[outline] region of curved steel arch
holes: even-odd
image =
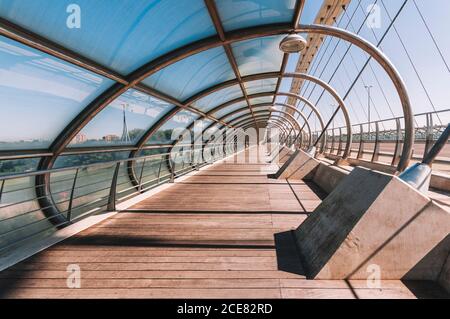
[[[127,84],[116,83],[104,92],[92,102],[72,121],[66,127],[51,144],[50,148],[55,155],[52,158],[60,154],[65,147],[86,124],[111,102],[129,89],[134,87],[148,77],[164,68],[193,55],[201,52],[228,44],[261,37],[290,33],[293,29],[291,24],[283,24],[269,25],[239,29],[226,33],[226,39],[222,40],[217,36],[214,36],[204,39],[195,42],[174,50],[145,64],[127,76]],[[183,102],[177,101],[176,106],[182,108],[186,106]]]
[[[261,122],[278,121],[285,129],[285,135],[290,137],[291,132],[295,131],[295,129],[292,124],[293,123],[297,124],[295,125],[300,128],[299,132],[295,138],[295,141],[299,139],[299,137],[302,142],[304,132],[303,128],[297,120],[293,116],[289,114],[284,114],[289,116],[288,117],[277,115],[272,115],[266,118],[261,116],[255,118],[258,120],[255,122]],[[250,125],[252,123],[252,119],[248,116],[246,118],[236,123],[237,127],[242,127]],[[309,145],[312,143],[309,141]],[[285,124],[288,123],[289,125]]]
[[[312,132],[311,127],[309,124],[308,118],[304,115],[302,111],[301,111],[297,108],[291,105],[284,103],[275,103],[274,106],[282,106],[295,112],[299,114],[303,119],[308,128],[310,134],[309,138],[310,142],[309,141],[309,146],[311,146]],[[322,130],[324,129],[323,121],[320,119],[319,119],[321,124]],[[321,149],[325,146],[323,144],[322,142]]]
[[[266,123],[270,120],[266,118],[256,117],[256,121],[254,122],[253,122],[248,119],[247,119],[241,123],[240,123],[238,128],[247,128],[251,126],[257,128],[256,124],[261,123]],[[273,121],[277,123],[283,127],[284,129],[283,133],[284,132],[287,135],[289,135],[289,131],[291,130],[291,126],[282,121],[278,118],[277,119],[273,119]]]
[[[268,110],[254,111],[252,114],[247,107],[244,107],[240,109],[235,111],[235,113],[241,112],[244,111],[248,111],[248,112],[237,118],[232,120],[238,120],[244,117],[250,121],[252,121],[257,118],[264,117],[265,115],[269,116],[269,112]],[[178,142],[179,141],[174,141],[171,148],[170,147],[169,153],[175,147]],[[224,130],[225,126],[224,124],[222,127],[217,130],[222,131]],[[193,128],[192,127],[194,123],[193,123],[186,128],[187,129]],[[258,117],[254,117],[255,114],[263,114]],[[206,129],[201,133],[203,133],[212,126],[211,125]],[[129,171],[133,169],[130,165],[129,170]],[[254,107],[260,106],[262,105],[254,105]],[[205,143],[209,145],[209,141]],[[130,175],[130,173],[134,174],[134,172],[129,172]],[[216,124],[218,123],[212,123],[212,125]],[[289,124],[291,124],[290,121]],[[292,128],[294,128],[293,125]],[[200,137],[204,135],[202,134],[202,135]]]
[[[298,28],[292,28],[292,25],[286,24],[276,25],[268,25],[241,29],[230,32],[222,39],[215,36],[186,45],[148,63],[129,75],[129,82],[127,85],[115,84],[97,99],[82,111],[76,119],[77,124],[71,122],[55,140],[52,144],[50,148],[53,154],[52,158],[60,154],[60,149],[65,147],[76,133],[96,114],[108,104],[107,102],[112,100],[128,89],[134,86],[149,76],[166,67],[174,63],[197,53],[223,45],[254,38],[292,32],[304,32],[320,34],[336,37],[349,42],[357,46],[368,53],[384,68],[393,82],[399,94],[401,100],[405,118],[405,141],[403,149],[403,153],[399,163],[399,170],[407,166],[412,150],[413,138],[413,121],[410,103],[405,84],[395,68],[387,57],[375,46],[368,41],[357,35],[346,30],[335,27],[323,25],[299,25]],[[49,166],[53,163],[51,160]]]
[[[300,25],[299,28],[292,31],[299,32],[305,32],[321,34],[336,37],[349,42],[358,47],[366,52],[380,64],[393,82],[401,101],[405,120],[405,138],[401,158],[397,167],[398,172],[404,170],[408,165],[412,151],[412,147],[414,139],[413,132],[414,127],[412,111],[410,102],[404,82],[402,78],[394,66],[381,50],[368,41],[353,33],[339,28],[325,25]],[[347,135],[352,136],[349,131]]]
[[[212,123],[202,131],[202,134],[194,140],[194,144],[198,139],[199,138],[201,138],[205,132],[213,126],[218,124],[219,123],[223,122],[223,119],[234,114],[245,111],[249,111],[246,113],[242,115],[245,115],[252,114],[249,109],[248,107],[243,107],[241,108],[233,111],[223,116],[219,119],[219,122],[213,123]],[[262,103],[258,104],[252,105],[252,108],[254,108],[266,106],[270,106],[272,104],[270,103]],[[185,130],[190,130],[195,125],[195,121],[185,128],[187,129]],[[169,152],[178,144],[178,141],[175,141],[172,143],[172,147],[170,147]],[[255,111],[252,113],[256,114],[262,111]],[[245,98],[243,97],[239,99],[245,100]],[[221,127],[221,129],[226,126],[225,125]],[[204,119],[204,116],[203,118],[200,119]]]
[[[246,129],[253,126],[254,128],[255,126],[255,124],[268,124],[268,121],[270,120],[257,120],[256,123],[252,123],[250,122],[241,126],[241,128],[245,130]],[[284,126],[283,126],[278,122],[274,119],[270,124],[274,125],[278,129],[282,132],[281,133],[286,135],[288,134]],[[270,127],[266,126],[266,129]]]
[[[287,118],[282,116],[275,115],[271,116],[275,118],[276,119],[269,119],[269,117],[261,116],[257,116],[256,115],[254,119],[247,115],[246,114],[245,118],[236,123],[235,122],[236,127],[241,127],[250,123],[254,120],[256,121],[261,120],[266,120],[267,118],[267,121],[272,120],[276,120],[278,121],[285,127],[286,131],[286,137],[290,135],[290,132],[294,131],[295,133],[295,128],[291,121],[293,121]],[[299,137],[301,142],[303,137],[303,135],[302,134],[297,136],[295,140],[296,141]],[[303,132],[303,130],[300,125],[300,129],[299,133]]]
[[[300,73],[286,73],[282,76],[286,77],[299,78],[310,81],[320,86],[325,90],[330,93],[333,97],[338,103],[338,107],[336,111],[341,110],[344,116],[348,132],[347,133],[347,139],[345,148],[341,158],[346,159],[350,155],[352,139],[352,128],[348,110],[344,101],[335,89],[330,85],[324,81],[316,77],[309,75]],[[330,123],[332,122],[332,117],[325,127],[325,130]],[[318,142],[318,139],[315,143],[315,146]]]
[[[276,124],[280,129],[281,130],[287,135],[288,133],[285,126],[283,126],[284,124],[285,123],[281,124],[277,119],[273,119],[273,124]],[[241,126],[239,127],[244,129],[250,126],[250,125],[254,125],[255,123],[251,124],[251,122],[246,122],[248,123],[245,123]],[[263,123],[268,124],[266,123],[270,120],[263,120],[261,119],[256,121],[257,125],[259,123]]]
[[[335,27],[323,25],[301,25],[294,27],[290,24],[275,24],[237,30],[227,33],[223,39],[215,36],[192,43],[168,53],[146,64],[127,77],[128,84],[115,83],[79,113],[77,117],[69,123],[53,142],[49,149],[53,155],[41,160],[38,166],[39,171],[51,168],[55,160],[77,133],[97,114],[111,102],[127,90],[134,87],[147,77],[174,63],[197,53],[223,45],[254,38],[272,35],[284,34],[292,32],[303,32],[321,34],[336,37],[349,42],[365,51],[383,67],[394,84],[399,95],[403,109],[405,124],[405,138],[401,157],[397,167],[397,171],[402,171],[407,167],[411,157],[414,140],[414,121],[410,101],[403,79],[389,59],[374,45],[354,33]],[[53,207],[49,210],[44,210],[45,215],[60,221],[62,217],[54,207],[49,195],[49,178],[46,174],[45,177],[40,176],[36,177],[36,185],[44,185],[36,188],[39,203],[41,207]],[[351,137],[351,131],[346,134]],[[185,105],[178,105],[182,109]]]
[[[238,128],[238,125],[243,121],[248,119],[249,115],[248,112],[247,114],[243,114],[243,115],[238,117],[234,119],[233,120],[233,127]],[[265,111],[264,113],[262,112],[257,113],[260,118],[262,117],[269,118],[269,112]],[[264,114],[261,114],[262,113]]]
[[[284,126],[285,124],[281,122],[277,119],[269,119],[267,120],[258,120],[255,122],[259,123],[263,123],[267,125],[265,129],[269,128],[269,125],[273,125],[277,127],[276,128],[280,129],[281,133],[280,135],[279,142],[282,144],[286,144],[289,136],[289,132],[290,130]],[[243,124],[244,129],[248,128],[248,127],[253,125],[250,121],[245,124]],[[300,143],[301,143],[303,139],[302,135],[300,135]],[[300,134],[304,133],[300,132]],[[289,145],[290,146],[293,144]]]
[[[312,135],[311,128],[308,121],[306,117],[302,112],[298,110],[297,112],[299,113],[304,120],[306,125],[309,132],[308,139],[308,147],[310,147],[312,143]],[[276,110],[276,109],[271,112],[276,112],[281,113],[293,119],[298,123],[299,123],[297,119],[289,113],[281,110]],[[301,127],[298,134],[301,134],[302,130],[303,132],[303,127]],[[271,116],[273,116],[272,114]]]
[[[351,148],[352,132],[351,134],[352,129],[349,115],[348,110],[345,103],[336,90],[324,81],[316,77],[303,73],[284,73],[277,76],[281,78],[285,77],[296,78],[300,78],[305,80],[310,81],[320,86],[325,90],[330,93],[337,102],[339,106],[338,110],[340,109],[343,113],[347,129],[347,139],[345,148],[342,157],[344,159],[348,157],[350,153]],[[216,112],[220,106],[215,108],[210,112]],[[330,124],[328,123],[325,128]],[[214,87],[217,89],[217,86]]]
[[[322,130],[324,129],[325,125],[323,121],[323,118],[317,107],[311,102],[307,99],[300,95],[294,93],[288,92],[277,92],[279,93],[271,92],[260,92],[250,97],[252,97],[279,96],[286,96],[295,98],[301,101],[305,102],[305,104],[309,106],[316,115],[320,122]],[[208,111],[206,114],[213,114],[218,111],[224,108],[235,104],[245,100],[243,96],[224,103]],[[224,115],[217,120],[224,121],[225,118],[233,114],[234,114],[235,110]],[[253,107],[265,106],[265,105],[269,106],[274,105],[271,103],[260,103],[262,104],[253,105]],[[217,123],[213,123],[203,130],[205,131]],[[325,146],[323,142],[321,148],[323,150]],[[326,137],[325,133],[322,138],[324,140]],[[240,108],[241,111],[248,108]]]
[[[267,92],[262,92],[247,96],[251,99],[256,97],[279,96],[286,96],[295,98],[301,101],[305,102],[305,104],[309,106],[323,124],[323,118],[319,110],[314,104],[304,97],[298,94],[293,93],[289,92],[279,92],[269,91]],[[238,98],[234,99],[217,106],[210,110],[205,113],[208,115],[212,115],[220,110],[237,103],[244,101],[245,99],[243,96]],[[259,74],[259,79],[277,78],[281,78],[281,76],[278,72],[274,75],[273,73],[267,75]],[[245,76],[242,81],[247,81]],[[266,103],[271,105],[274,103]],[[256,104],[252,106],[257,106]]]
[[[290,124],[287,126],[290,127],[291,130],[295,132],[295,126],[299,127],[300,132],[302,129],[300,125],[297,121],[295,122],[292,121],[292,120],[282,116],[275,115],[272,117],[282,120],[283,123],[283,120],[286,125],[286,123]],[[247,123],[249,119],[248,115],[245,119],[243,119],[236,123],[235,124],[237,128],[242,125]],[[265,119],[269,120],[269,117],[263,116],[256,116],[255,119]]]
[[[289,133],[287,133],[282,125],[275,121],[271,123],[270,124],[270,125],[274,125],[278,128],[283,131],[283,133],[287,135]],[[259,123],[264,123],[269,124],[268,121],[259,121]],[[266,128],[269,128],[269,126],[266,126]]]
[[[283,135],[283,139],[288,137],[289,135],[289,128],[286,128],[286,124],[277,119],[272,119],[273,122],[271,124],[275,125],[281,130]],[[253,122],[251,119],[246,122],[241,125],[240,128],[247,129],[248,127],[255,126],[255,124],[262,123],[267,124],[269,120],[257,119],[254,124]],[[280,141],[280,142],[284,142],[281,138]]]
[[[245,101],[245,97],[239,97],[234,99],[217,106],[206,112],[206,114],[211,115],[219,111],[220,110],[233,105],[240,102]],[[268,92],[263,92],[257,93],[250,95],[248,95],[248,98],[251,99],[260,97],[273,96],[276,94],[274,91],[266,91]],[[272,76],[272,75],[268,77],[263,77],[263,79],[274,78],[278,78],[278,76]]]
[[[156,123],[143,134],[139,140],[135,145],[138,150],[144,146],[147,141],[160,127],[177,113],[180,111],[184,110],[184,108],[174,107],[167,113]],[[243,96],[238,98],[234,99],[221,105],[229,105],[244,101],[247,99]],[[250,99],[263,96],[259,94],[248,95],[249,100]],[[225,123],[220,123],[220,120],[217,120],[217,122],[211,124],[208,128],[217,123],[223,124]],[[130,157],[134,157],[137,151],[131,153]],[[209,110],[206,114],[207,115],[213,114]],[[239,83],[234,83],[235,85]],[[248,107],[245,108],[248,109]]]
[[[224,119],[226,119],[226,118],[241,112],[248,111],[248,108],[245,107],[238,109],[228,113],[219,118],[225,122]],[[258,104],[252,105],[253,108],[266,107],[268,107],[272,105],[272,103],[262,103]],[[257,112],[265,111],[269,112],[268,108],[267,110],[260,110]],[[231,123],[233,119],[229,122]]]
[[[320,112],[316,106],[308,99],[301,95],[289,92],[278,92],[277,95],[291,97],[303,102],[314,112],[320,123],[322,131],[325,129],[325,124],[322,116]],[[326,139],[326,134],[324,134],[322,138],[321,152],[323,152],[325,148],[324,142]],[[297,107],[293,106],[295,109],[299,109]],[[308,118],[308,120],[310,116],[309,114]],[[274,103],[277,104],[279,103]]]

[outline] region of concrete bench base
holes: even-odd
[[[308,278],[325,279],[368,279],[377,270],[381,279],[402,279],[439,281],[447,290],[449,286],[448,260],[450,245],[450,214],[425,196],[395,176],[359,167],[356,167],[347,177],[342,180],[314,212],[294,231],[297,244]]]
[[[321,163],[302,150],[296,150],[275,174],[269,175],[270,178],[281,179],[311,179],[314,173],[315,169]]]

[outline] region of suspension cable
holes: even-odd
[[[349,44],[344,54],[340,60],[334,71],[331,76],[329,80],[330,81],[331,81],[337,72],[340,66],[343,62],[343,61],[350,50],[352,46],[352,44]],[[360,34],[359,33],[362,29],[370,14],[370,10],[365,17],[365,18],[361,24],[361,25],[357,31],[356,34]],[[317,101],[316,102],[317,105],[325,93],[325,90],[322,90],[322,92]],[[377,0],[372,4],[372,8],[373,7],[377,4],[378,0]],[[354,81],[355,84],[359,77]],[[406,1],[408,0],[404,0]]]
[[[448,71],[450,72],[450,68],[446,61],[442,52],[431,30],[429,27],[427,22],[417,4],[415,0],[413,0],[414,5],[416,8],[427,30],[438,52],[440,56]]]
[[[325,56],[325,54],[333,41],[334,37],[329,37],[330,40],[328,42],[327,46],[326,46],[320,59],[318,61],[316,57],[313,61],[312,67],[316,61],[315,68],[316,69],[311,72],[312,75],[315,75],[317,71],[319,66],[320,66],[322,61]],[[343,19],[343,15],[342,14],[339,18],[339,22],[338,20],[337,23],[335,18],[334,20],[337,26],[339,26]],[[308,82],[304,90],[305,95],[311,83],[312,82]],[[331,9],[327,14],[326,18],[325,19],[329,18],[331,14]],[[321,46],[319,50],[319,54],[323,47],[323,46]],[[305,104],[302,110],[303,112],[303,110],[306,105]],[[363,0],[359,0],[360,3]]]
[[[383,88],[375,71],[372,65],[372,63],[369,63],[369,67],[374,78],[377,83],[378,86],[381,91],[385,101],[391,113],[392,117],[395,117],[392,107]],[[358,69],[353,55],[350,51],[350,56],[356,68],[357,69]],[[374,37],[377,42],[377,37],[375,32],[374,32],[373,28],[368,28],[371,30]],[[354,29],[353,23],[350,23],[350,26],[354,33],[355,27]],[[364,14],[364,10],[362,7],[360,3],[358,6]],[[362,76],[361,78],[364,86],[366,86],[366,84]],[[373,100],[371,96],[371,100],[374,105],[376,105]],[[381,46],[380,44],[380,48],[382,48]]]
[[[341,39],[338,39],[324,66],[323,67],[321,72],[318,77],[321,78],[331,60],[334,55],[335,51],[336,53],[337,48],[342,41]],[[314,86],[312,90],[307,98],[309,99],[317,86]],[[357,10],[355,9],[352,15],[352,19],[353,18]],[[368,16],[367,16],[365,20],[363,22],[360,29],[361,29],[365,22]],[[347,26],[346,24],[345,29],[349,26],[350,21],[348,21]],[[343,5],[343,10],[345,11],[348,9],[344,6]],[[325,90],[322,90],[322,95],[324,94]],[[331,81],[332,78],[331,77],[329,81]],[[343,17],[344,15],[340,16]],[[376,0],[375,2],[375,4],[377,0]]]
[[[397,36],[402,46],[411,65],[423,89],[426,95],[428,100],[434,111],[436,113],[436,109],[434,104],[428,91],[425,86],[421,77],[417,69],[407,48],[398,31],[394,24],[391,25],[393,25],[393,29]],[[383,1],[384,0],[380,0],[383,6],[387,13],[388,18],[393,22],[389,13]],[[437,117],[442,126],[442,122],[439,115],[437,113],[436,115]]]
[[[403,10],[408,0],[405,0],[402,5],[399,9],[389,25],[375,47],[379,47],[379,46],[386,36],[393,25],[394,22],[398,17]],[[343,99],[345,100],[349,95],[355,85],[365,69],[369,63],[372,57],[370,56],[366,61],[365,63],[358,74],[353,82],[347,91]],[[330,123],[334,118],[338,112],[340,108],[337,108],[333,114],[331,118],[328,123]],[[318,100],[319,102],[324,93],[324,90]],[[364,25],[365,20],[367,20],[368,15],[367,14],[366,18],[363,23]],[[319,137],[320,139],[323,134],[323,131],[322,133]],[[350,48],[351,44],[346,52],[347,53]],[[332,74],[336,74],[337,68],[334,73]],[[339,68],[339,65],[336,67]],[[375,3],[372,5],[375,5],[376,1]],[[345,53],[344,56],[345,58]],[[317,105],[318,101],[316,104]]]

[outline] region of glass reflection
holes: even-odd
[[[228,87],[210,94],[193,103],[193,106],[202,111],[206,112],[222,104],[232,100],[239,97],[243,97],[242,91],[239,85],[233,85],[235,86]]]
[[[265,103],[271,103],[273,100],[273,96],[264,96],[262,97],[258,97],[250,99],[250,103],[253,105]]]
[[[295,0],[257,0],[215,0],[223,26],[226,31],[254,26],[267,24],[288,22],[292,21],[294,6],[295,8]],[[309,2],[317,2],[321,3],[321,1],[306,1]]]
[[[23,45],[4,37],[0,37],[0,149],[28,149],[47,148],[52,141],[79,112],[110,85],[112,81]]]
[[[231,105],[219,110],[213,114],[216,118],[220,118],[225,115],[231,112],[247,106],[247,103],[244,99],[243,101],[235,103]]]
[[[276,72],[280,70],[283,56],[283,54],[279,49],[279,44],[284,36],[282,35],[275,36],[271,36],[237,42],[232,44],[232,49],[239,67],[240,73],[243,76],[259,73],[270,72]]]
[[[105,145],[109,144],[127,145],[136,143],[143,134],[147,130],[169,110],[174,106],[172,105],[136,90],[130,89],[125,93],[114,101],[94,118],[72,141],[70,147],[90,146]]]
[[[245,82],[245,86],[246,88],[247,94],[251,95],[253,94],[265,92],[271,92],[275,91],[278,80],[278,79],[274,78],[272,79],[267,79]]]
[[[130,73],[146,63],[166,53],[190,43],[216,34],[214,27],[203,0],[105,0],[101,1],[85,0],[35,0],[31,1],[1,0],[0,11],[0,16],[45,37],[116,71],[125,75]],[[80,9],[81,23],[79,28],[69,28],[66,23],[69,15],[66,11],[70,4],[76,4]]]
[[[217,47],[188,57],[169,66],[154,74],[142,82],[177,99],[183,101],[187,99],[195,94],[212,86],[228,80],[234,79],[235,75],[230,65],[223,47]]]
[[[172,139],[172,134],[174,130],[180,130],[180,132],[185,129],[195,120],[199,118],[199,115],[189,111],[185,110],[180,110],[182,111],[177,112],[174,116],[158,129],[150,138],[147,144],[170,144],[174,142],[177,138]]]

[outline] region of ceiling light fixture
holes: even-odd
[[[298,34],[296,33],[291,33],[282,39],[279,45],[279,48],[282,52],[287,53],[297,53],[302,51],[306,48],[307,44],[307,40]]]

